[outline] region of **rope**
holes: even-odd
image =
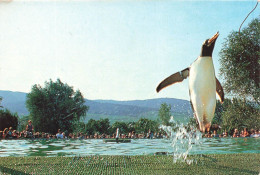
[[[241,34],[240,31],[243,24],[249,16],[256,8],[258,4],[258,0],[255,6],[249,13],[246,17],[241,24],[239,28],[239,34],[240,38],[239,36],[241,42],[244,47],[245,48],[246,48],[241,38]]]

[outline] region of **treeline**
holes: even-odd
[[[74,130],[75,134],[80,132],[85,133],[88,135],[92,135],[97,134],[102,135],[100,134],[112,135],[116,133],[116,129],[119,128],[121,134],[126,134],[126,135],[131,132],[140,133],[158,132],[162,130],[159,129],[160,122],[156,120],[152,120],[145,118],[140,118],[138,121],[134,122],[128,122],[118,121],[112,124],[110,124],[110,122],[108,118],[104,118],[106,119],[101,119],[97,120],[91,119],[86,123],[80,122],[75,126]]]
[[[2,131],[6,128],[12,127],[12,128],[16,130],[18,127],[18,122],[19,118],[17,114],[15,114],[11,113],[8,109],[1,109],[0,112],[0,131]]]
[[[213,119],[212,124],[216,124],[220,126],[221,126],[221,130],[229,132],[233,132],[234,129],[243,130],[244,128],[251,129],[259,129],[260,127],[260,109],[259,105],[251,101],[248,101],[244,99],[232,98],[234,99],[225,99],[224,103],[221,106],[220,102],[217,102],[217,105],[214,118]]]
[[[26,102],[26,106],[29,112],[30,112],[29,116],[23,116],[20,120],[17,114],[13,114],[8,110],[1,107],[0,114],[0,131],[5,129],[11,127],[16,130],[24,130],[29,120],[33,120],[34,130],[36,131],[49,133],[54,134],[57,132],[57,129],[61,129],[64,131],[72,132],[75,127],[88,110],[88,106],[84,105],[85,101],[80,91],[74,91],[72,87],[67,84],[60,81],[58,78],[56,82],[53,82],[51,79],[48,83],[46,80],[44,87],[40,85],[35,84],[32,88],[31,92],[27,95]],[[0,105],[2,100],[0,96]]]
[[[0,97],[0,131],[1,131],[8,127],[8,128],[11,127],[15,129],[17,129],[18,125],[18,115],[16,114],[11,113],[8,109],[3,108],[3,106],[1,106],[2,97]]]

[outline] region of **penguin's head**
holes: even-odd
[[[203,43],[200,56],[203,57],[212,57],[212,55],[215,43],[219,35],[219,32],[217,32],[212,38],[205,40],[205,42]]]

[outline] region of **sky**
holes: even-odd
[[[163,89],[160,93],[156,93],[156,87],[163,79],[176,72],[186,68],[199,56],[202,43],[219,31],[220,35],[216,43],[213,55],[213,60],[217,78],[222,82],[219,73],[219,53],[225,40],[231,31],[238,31],[240,25],[247,15],[254,7],[258,0],[238,1],[182,1],[140,0],[80,1],[32,1],[28,0],[18,1],[0,1],[0,90],[6,90],[24,92],[30,92],[33,85],[38,84],[43,86],[46,81],[59,79],[71,86],[76,90],[80,90],[86,99],[140,100],[165,97],[189,100],[188,85],[188,79],[182,82]],[[260,14],[260,5],[249,17],[242,27],[244,27],[254,18]]]

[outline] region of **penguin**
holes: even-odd
[[[218,79],[216,78],[215,73],[212,57],[213,50],[217,39],[219,35],[219,31],[211,38],[206,40],[202,45],[200,56],[187,68],[179,72],[173,74],[164,80],[158,85],[156,89],[157,93],[163,89],[175,83],[181,82],[189,76],[189,90],[190,100],[193,111],[194,117],[195,117],[201,132],[209,131],[211,124],[211,122],[214,116],[216,105],[216,92],[219,97],[222,104],[224,100],[224,94],[223,89]]]

